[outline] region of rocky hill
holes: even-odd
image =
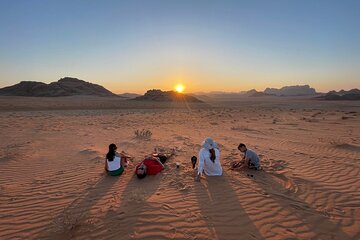
[[[325,95],[320,97],[321,99],[328,100],[360,100],[360,90],[358,89],[352,89],[348,91],[342,90],[338,92],[334,91],[331,91],[326,94]]]
[[[252,97],[275,96],[311,96],[316,95],[318,94],[314,88],[312,88],[308,85],[303,85],[301,86],[297,85],[295,86],[286,86],[279,89],[275,88],[266,88],[264,92],[255,90],[257,89],[252,89],[247,91],[235,92],[218,92],[202,93],[198,93],[195,95],[200,96],[207,96],[212,98],[221,99],[232,99],[246,97]]]
[[[247,92],[246,96],[251,97],[259,97],[272,96],[276,96],[273,94],[269,94],[264,92],[260,92],[255,90],[251,90]]]
[[[101,96],[108,97],[117,95],[99,85],[77,79],[77,78],[66,77],[54,82],[48,84],[40,82],[30,81],[23,81],[19,83],[12,86],[6,87],[0,89],[0,95],[11,96],[21,96],[44,97],[56,97],[67,96],[84,95]]]
[[[308,85],[297,85],[295,86],[286,86],[279,89],[273,88],[266,88],[264,92],[265,93],[270,95],[283,96],[302,96],[315,95],[317,94],[314,88],[312,88]]]
[[[151,101],[170,102],[191,102],[198,103],[202,102],[202,101],[193,96],[175,92],[176,91],[162,91],[157,89],[153,89],[148,91],[142,96],[137,97],[132,100],[145,101]]]

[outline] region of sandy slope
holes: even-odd
[[[44,103],[20,100],[22,107],[31,106],[31,111],[12,111],[10,105],[17,109],[16,101],[0,100],[0,122],[0,239],[235,239],[360,239],[360,114],[359,103],[351,102],[331,103],[305,100],[298,101],[280,98],[266,102],[261,100],[216,103],[212,108],[196,109],[191,107],[183,109],[142,109],[138,106],[132,108],[107,110],[44,110]],[[211,136],[220,143],[224,176],[204,179],[199,183],[193,182],[193,172],[188,159],[199,150],[199,144],[205,136]],[[155,147],[177,149],[177,155],[167,162],[165,172],[139,180],[133,175],[133,167],[144,155],[153,151]],[[108,177],[103,172],[103,159],[108,144],[114,142],[134,158],[127,172],[121,177]],[[238,142],[244,142],[261,154],[264,171],[233,172],[227,169],[231,162],[242,158],[236,149]],[[148,128],[154,133],[150,141],[134,138],[134,129]],[[54,106],[69,106],[70,100],[58,100]],[[181,167],[177,169],[174,162],[181,162]],[[85,100],[80,108],[86,108]]]

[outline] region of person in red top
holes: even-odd
[[[156,174],[161,172],[164,168],[163,162],[164,164],[167,159],[168,159],[168,156],[159,154],[156,154],[145,157],[145,159],[136,166],[135,173],[139,179],[146,177],[146,175],[156,175]]]

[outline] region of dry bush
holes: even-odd
[[[149,130],[147,129],[143,129],[141,130],[137,130],[133,133],[135,134],[135,138],[140,139],[147,140],[151,138],[152,134],[153,133]]]

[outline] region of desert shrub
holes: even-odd
[[[143,130],[137,130],[134,132],[135,136],[135,138],[146,140],[150,139],[152,135],[152,132],[150,130],[146,129],[141,129]]]

